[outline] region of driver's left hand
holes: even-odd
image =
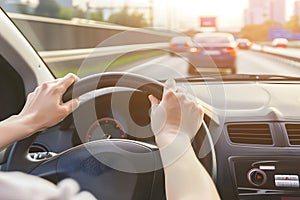
[[[52,126],[56,124],[61,121],[75,109],[79,106],[79,99],[73,99],[65,103],[62,102],[62,96],[71,85],[78,80],[77,76],[73,74],[69,74],[64,77],[57,79],[53,81],[44,83],[40,86],[36,88],[33,92],[29,94],[25,105],[22,111],[18,116],[20,119],[24,118],[32,120],[31,126],[32,130],[32,133],[39,131]]]

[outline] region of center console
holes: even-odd
[[[259,200],[264,200],[268,199],[277,200],[300,200],[300,187],[299,183],[300,175],[300,157],[238,157],[234,156],[229,158],[229,162],[232,175],[234,179],[236,188],[238,189],[238,193],[239,199],[244,200],[252,199]]]

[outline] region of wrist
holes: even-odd
[[[164,167],[168,167],[173,164],[179,160],[181,160],[183,156],[187,154],[188,151],[189,153],[191,148],[192,150],[192,147],[190,139],[186,133],[179,132],[175,134],[173,133],[172,132],[173,137],[165,137],[169,134],[167,133],[163,133],[161,137],[156,137],[156,143],[159,149],[160,155],[161,155],[162,163]]]
[[[31,113],[29,114],[20,114],[12,117],[16,118],[15,119],[18,125],[23,128],[24,136],[29,136],[37,132],[43,128],[37,123],[37,116],[36,118],[35,113]]]
[[[155,135],[155,140],[157,145],[160,149],[171,145],[173,146],[176,145],[180,145],[184,144],[185,146],[191,144],[191,141],[187,133],[182,132],[178,130],[169,131],[171,130],[167,131],[162,131],[159,133]]]
[[[0,123],[0,150],[17,141],[27,137],[35,133],[39,130],[35,123],[34,122],[34,118],[31,114],[29,115],[20,114],[18,115],[14,115],[7,119],[1,122]]]

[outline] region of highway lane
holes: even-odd
[[[299,57],[300,49],[298,48],[290,48],[292,47],[287,48],[283,48],[275,47],[264,45],[253,44],[251,48],[255,50],[258,50],[271,53],[285,56],[294,57]]]
[[[178,57],[166,55],[164,55],[164,56],[156,58],[148,62],[146,62],[140,65],[135,66],[128,70],[128,72],[130,72],[135,73],[154,78],[155,79],[162,80],[170,78],[181,78],[186,77],[188,76],[187,69],[188,63],[185,57]]]
[[[300,63],[299,63],[282,58],[275,56],[257,52],[249,51],[239,51],[238,53],[237,64],[237,73],[241,73],[262,74],[273,74],[278,75],[295,76],[299,76],[300,78]]]
[[[249,74],[273,74],[277,75],[298,76],[300,77],[300,63],[298,63],[274,56],[252,51],[243,50],[239,50],[237,54],[237,73]],[[126,71],[135,73],[151,77],[157,79],[180,78],[184,77],[189,76],[187,71],[188,65],[188,60],[184,57],[172,57],[168,55],[164,55],[164,56],[156,58],[145,63],[134,66],[130,69]]]

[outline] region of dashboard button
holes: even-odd
[[[266,183],[267,179],[267,176],[265,172],[257,168],[254,168],[250,170],[249,171],[247,174],[247,179],[250,184],[257,187],[262,186]]]

